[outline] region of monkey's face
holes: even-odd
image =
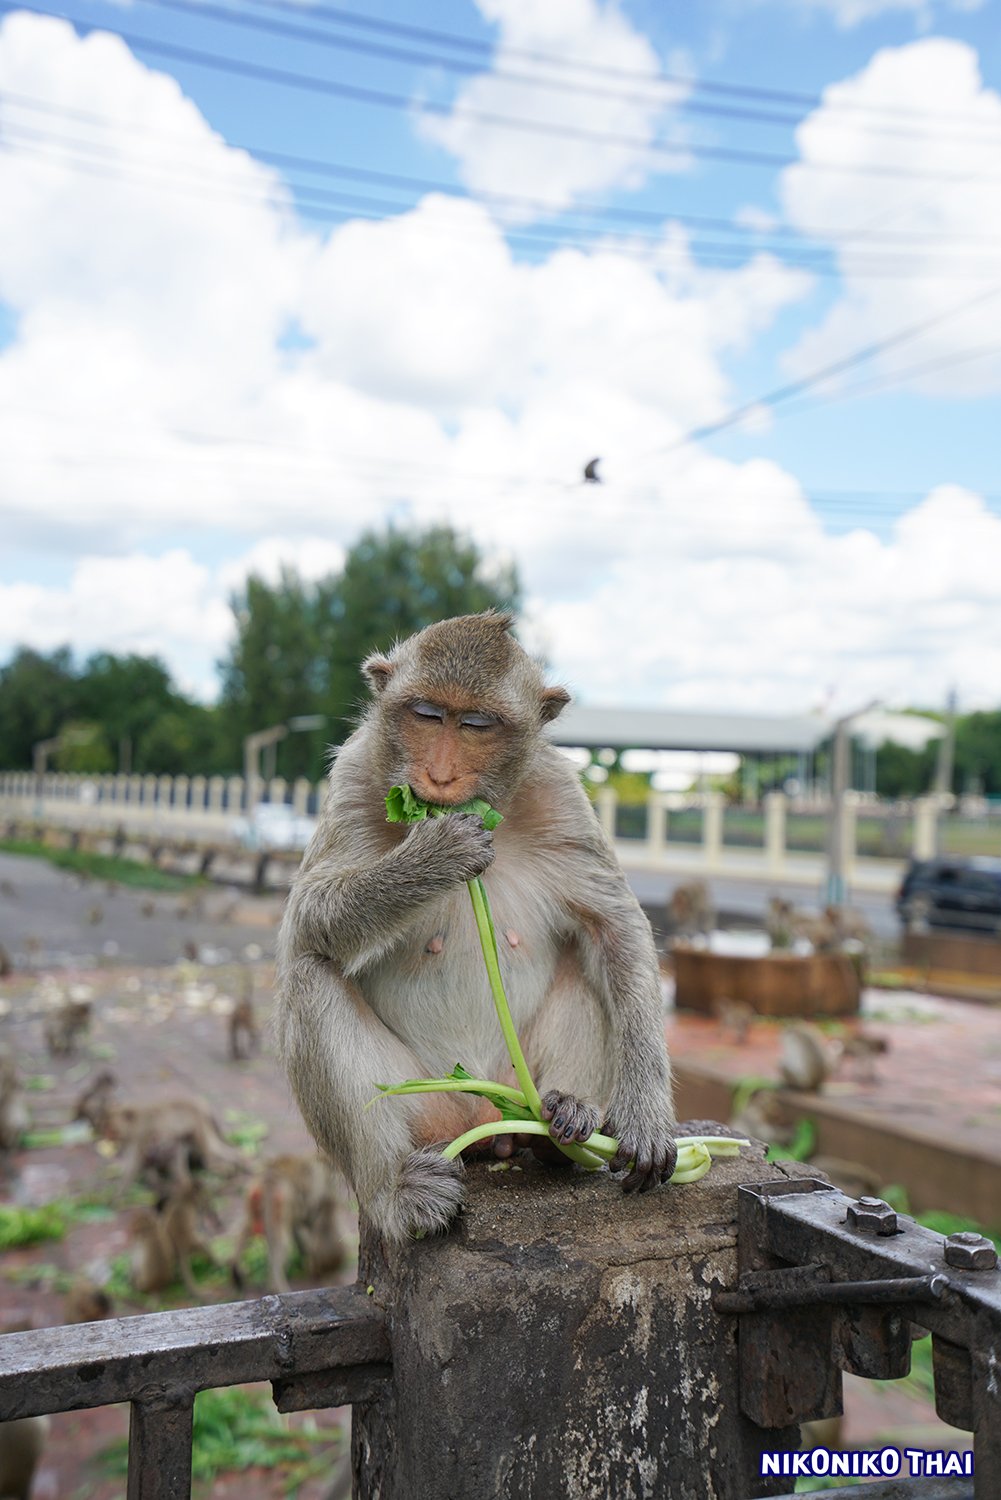
[[[518,735],[514,727],[496,708],[439,692],[434,700],[418,698],[400,705],[397,716],[397,733],[408,783],[419,797],[440,805],[456,805],[480,796],[489,801],[502,797],[506,778],[503,772],[510,763]]]

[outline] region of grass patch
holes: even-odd
[[[177,875],[160,870],[152,865],[125,858],[86,851],[54,848],[38,841],[15,839],[0,839],[0,852],[46,860],[58,869],[104,881],[112,881],[128,887],[165,892],[180,892],[204,883],[198,876]]]
[[[49,1240],[64,1238],[67,1227],[67,1218],[61,1206],[53,1204],[40,1207],[25,1207],[10,1205],[0,1205],[0,1251],[30,1246]]]
[[[234,1387],[200,1392],[195,1398],[192,1455],[192,1478],[211,1481],[223,1473],[242,1472],[252,1468],[284,1470],[289,1493],[300,1484],[330,1467],[343,1441],[338,1431],[307,1426],[291,1429],[275,1410],[270,1395],[260,1391]],[[104,1448],[101,1457],[106,1471],[117,1477],[127,1474],[128,1441],[125,1437]]]

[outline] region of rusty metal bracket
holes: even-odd
[[[738,1286],[718,1293],[713,1304],[720,1313],[737,1315],[742,1411],[760,1426],[774,1428],[840,1413],[842,1369],[869,1378],[898,1378],[909,1370],[913,1323],[932,1333],[937,1411],[951,1424],[974,1432],[975,1500],[997,1500],[1001,1492],[1001,1274],[988,1242],[946,1239],[876,1200],[853,1200],[825,1183],[806,1178],[738,1188]]]

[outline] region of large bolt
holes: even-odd
[[[857,1231],[863,1234],[877,1236],[887,1236],[896,1234],[898,1229],[896,1212],[883,1200],[870,1197],[860,1197],[856,1202],[849,1205],[847,1215],[848,1224]]]
[[[945,1260],[948,1265],[960,1269],[977,1271],[982,1270],[992,1270],[998,1265],[998,1253],[992,1241],[979,1233],[967,1231],[950,1234],[945,1241]]]

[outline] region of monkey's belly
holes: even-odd
[[[507,1077],[510,1064],[493,1001],[472,911],[464,891],[462,903],[449,902],[432,912],[406,943],[357,980],[363,994],[379,1018],[411,1049],[427,1071],[434,1076],[449,1072],[458,1063],[476,1076]],[[502,977],[515,1026],[521,1032],[530,1024],[552,987],[564,940],[539,910],[512,912],[507,902],[494,900],[493,909]]]

